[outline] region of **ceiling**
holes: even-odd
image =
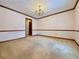
[[[0,5],[2,5],[12,9],[20,12],[32,17],[35,18],[45,17],[45,16],[49,15],[60,12],[66,10],[72,9],[75,5],[77,1],[78,0],[0,0]],[[38,16],[35,14],[35,10],[38,4],[41,4],[43,8],[44,14],[40,16]]]

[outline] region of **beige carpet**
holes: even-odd
[[[1,43],[0,44],[0,59],[79,59],[79,48],[75,42],[71,40],[67,40],[61,39],[52,38],[40,36],[35,36],[31,37],[32,36],[25,38],[17,40],[7,42]]]

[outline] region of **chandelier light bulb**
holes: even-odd
[[[38,5],[36,10],[35,13],[35,14],[39,16],[43,15],[44,12],[42,6],[40,5]]]

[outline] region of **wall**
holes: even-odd
[[[74,10],[66,12],[59,14],[55,15],[41,19],[39,19],[38,24],[39,27],[38,28],[39,32],[38,30],[38,34],[43,35],[54,36],[58,37],[67,38],[74,39],[75,36],[73,31],[52,31],[55,30],[74,30],[75,26],[74,24],[75,22],[75,17]],[[46,31],[41,31],[44,30]]]
[[[22,15],[13,11],[0,7],[0,31],[5,30],[25,30],[25,17]],[[9,39],[14,39],[22,37],[25,37],[25,31],[15,31],[17,32],[12,31],[10,32],[0,32],[0,41],[11,40]]]
[[[37,29],[38,20],[36,19],[32,19],[32,33],[33,31],[32,35],[34,35],[38,34],[38,32],[33,30]]]
[[[75,16],[76,21],[75,30],[79,30],[79,1],[78,4],[75,10],[75,12],[76,18]],[[74,33],[77,34],[75,36],[77,37],[75,37],[77,42],[79,43],[79,32]]]
[[[44,35],[53,36],[66,38],[70,38],[74,39],[75,37],[75,33],[72,31],[52,31],[56,29],[57,30],[74,30],[75,26],[74,23],[75,25],[75,17],[74,10],[70,11],[55,15],[41,19],[37,20],[23,15],[10,10],[8,10],[4,8],[0,7],[0,30],[25,30],[25,18],[29,18],[32,19],[33,35],[37,34]],[[2,41],[14,39],[22,37],[25,37],[25,31],[19,31],[15,32],[0,32],[0,41]],[[78,16],[79,14],[77,13],[78,11],[78,6],[76,9],[76,13],[75,11],[76,15],[76,29],[79,29],[78,24],[79,26],[78,21]],[[78,36],[79,34],[76,33],[76,37],[78,40],[79,37]],[[38,30],[40,31],[35,31]],[[46,31],[41,31],[44,30]]]
[[[33,26],[32,25],[33,29],[36,28],[36,24],[34,23],[36,23],[35,19],[30,18],[31,17],[25,16],[23,15],[10,10],[6,9],[2,7],[0,7],[0,38],[0,42],[3,41],[10,40],[18,38],[25,37],[25,22],[25,18],[28,18],[32,19],[33,23],[32,22]],[[2,31],[4,30],[20,30],[18,31],[11,31],[9,32],[10,31],[6,32],[1,32]],[[21,29],[22,31],[20,31]],[[34,35],[34,32],[33,33]],[[23,31],[23,30],[24,30],[24,31]]]

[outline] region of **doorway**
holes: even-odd
[[[32,20],[28,18],[26,18],[25,21],[25,23],[26,35],[28,35],[32,36]]]

